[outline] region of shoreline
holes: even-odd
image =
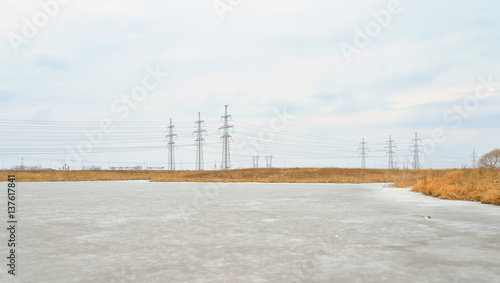
[[[396,169],[363,169],[341,168],[253,168],[251,169],[237,169],[217,171],[169,171],[147,170],[101,170],[89,171],[85,170],[65,171],[0,171],[0,180],[7,180],[8,175],[16,175],[16,182],[107,181],[134,181],[196,183],[282,183],[359,184],[384,183],[397,188],[412,188],[412,191],[444,199],[476,201],[491,204],[500,205],[500,172],[496,169],[432,169],[420,170],[408,169],[404,170]]]

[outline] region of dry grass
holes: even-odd
[[[464,170],[457,170],[447,173],[443,176],[427,177],[420,180],[413,186],[412,191],[419,192],[436,197],[444,199],[479,201],[483,203],[500,205],[500,171],[493,169],[468,169]]]
[[[8,174],[15,174],[18,182],[70,181],[93,181],[116,180],[149,180],[155,182],[251,182],[274,183],[390,183],[395,182],[399,185],[410,186],[423,177],[432,175],[437,170],[395,170],[373,169],[311,168],[289,168],[285,169],[275,168],[268,168],[264,169],[244,169],[221,171],[152,171],[140,170],[112,171],[106,170],[96,171],[0,171],[0,177],[6,180]]]
[[[469,200],[500,205],[500,177],[498,171],[484,169],[462,170],[396,170],[374,169],[310,168],[268,168],[264,169],[244,169],[221,171],[148,171],[144,170],[132,171],[110,171],[106,170],[100,171],[0,171],[0,180],[7,180],[7,175],[15,173],[17,182],[73,181],[139,180],[149,180],[153,182],[250,182],[273,183],[393,183],[391,187],[412,187],[414,191],[441,198],[463,200]]]
[[[372,183],[393,182],[396,176],[402,175],[401,171],[373,169],[362,169],[318,168],[289,168],[285,169],[273,168],[267,169],[245,169],[225,171],[215,171],[187,172],[182,176],[185,181],[202,182],[251,182],[274,183]],[[172,175],[160,175],[151,179],[151,181],[172,181]]]

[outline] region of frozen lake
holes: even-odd
[[[403,189],[384,188],[383,184],[350,185],[330,184],[215,184],[193,183],[151,183],[144,181],[107,182],[17,183],[17,274],[15,278],[7,273],[7,259],[6,188],[1,195],[3,227],[0,231],[0,282],[346,282],[415,282],[500,282],[500,207],[469,202],[440,200]]]

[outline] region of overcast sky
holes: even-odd
[[[199,111],[206,126],[205,169],[212,169],[221,163],[220,120],[226,104],[233,119],[232,168],[252,167],[252,156],[261,156],[259,166],[265,166],[265,155],[274,155],[273,167],[322,166],[361,167],[358,148],[363,137],[369,148],[366,167],[387,168],[388,162],[384,148],[390,134],[395,141],[398,166],[414,160],[409,147],[416,132],[424,145],[419,160],[423,167],[430,168],[472,166],[471,155],[474,149],[480,155],[500,146],[500,72],[499,1],[366,1],[307,0],[267,1],[206,0],[200,1],[127,1],[61,0],[23,1],[5,0],[0,5],[0,121],[1,127],[0,154],[5,167],[23,164],[57,168],[66,163],[77,168],[92,165],[107,166],[167,166],[166,134],[169,118],[173,119],[177,136],[176,169],[195,169],[194,125]]]

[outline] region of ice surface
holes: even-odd
[[[17,183],[18,255],[17,281],[6,273],[7,231],[0,228],[0,282],[345,282],[409,282],[416,281],[439,282],[500,282],[500,207],[469,202],[441,200],[410,192],[406,189],[384,188],[383,184],[346,185],[342,184],[215,184],[193,183],[152,183],[141,181],[122,182]],[[6,227],[6,209],[3,205],[2,221]],[[0,195],[1,204],[7,202],[6,192]]]

